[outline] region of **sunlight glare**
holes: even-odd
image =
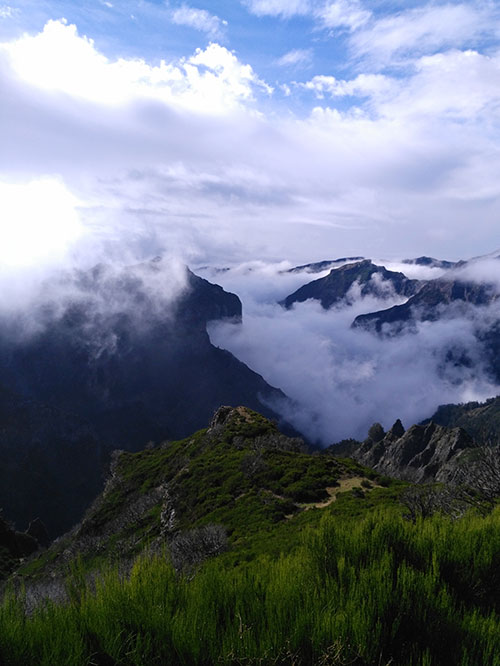
[[[84,231],[76,208],[79,204],[78,199],[57,179],[45,178],[25,183],[0,183],[0,267],[25,267],[58,260],[64,257],[72,243],[76,241]]]

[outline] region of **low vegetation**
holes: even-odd
[[[81,583],[74,572],[72,599],[64,605],[49,603],[27,616],[21,598],[7,595],[0,610],[0,653],[3,664],[11,666],[69,664],[75,665],[234,664],[325,664],[492,665],[500,664],[500,510],[485,517],[469,516],[456,521],[438,515],[412,523],[388,510],[379,510],[355,521],[325,512],[318,526],[304,530],[295,549],[276,558],[264,555],[235,567],[221,557],[207,561],[195,574],[178,574],[166,553],[140,555],[127,577],[112,566],[92,583]]]
[[[247,410],[236,410],[193,437],[138,453],[117,455],[107,489],[74,532],[25,565],[6,588],[0,608],[0,665],[5,666],[193,666],[340,665],[377,666],[500,666],[500,507],[449,515],[432,505],[432,511],[420,510],[422,497],[414,498],[410,484],[380,476],[351,461],[305,453],[297,441],[284,438],[270,422]],[[61,593],[33,603],[35,586],[45,590],[59,586]]]

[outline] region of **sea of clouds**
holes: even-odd
[[[386,429],[399,417],[406,427],[432,415],[440,404],[481,400],[497,394],[500,388],[489,378],[484,356],[475,336],[478,328],[487,327],[498,314],[498,302],[487,308],[469,310],[457,317],[444,317],[436,322],[418,323],[416,333],[384,338],[363,330],[350,328],[356,315],[381,310],[402,302],[401,298],[387,292],[386,298],[361,297],[355,285],[349,293],[350,306],[343,304],[325,311],[319,302],[312,300],[296,304],[288,311],[277,303],[303,284],[324,275],[299,274],[283,272],[289,266],[285,264],[252,263],[233,267],[223,272],[212,273],[212,278],[229,290],[238,293],[243,302],[243,326],[237,327],[216,321],[209,328],[213,343],[229,350],[263,376],[270,384],[280,387],[293,402],[274,406],[310,439],[324,445],[351,437],[363,439],[372,423],[379,420]],[[500,261],[487,259],[461,269],[463,276],[472,279],[499,279]],[[430,279],[442,277],[444,270],[377,260],[391,270],[404,269],[411,278]],[[469,361],[466,365],[456,362],[465,351]]]

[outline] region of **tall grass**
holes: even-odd
[[[500,509],[486,517],[468,516],[455,523],[439,515],[413,524],[393,514],[382,512],[354,521],[326,515],[318,527],[303,534],[295,550],[276,559],[265,557],[231,568],[220,558],[208,562],[193,576],[177,576],[166,556],[140,556],[127,578],[112,569],[102,572],[95,585],[73,584],[71,601],[64,605],[48,603],[27,617],[21,599],[7,594],[0,608],[0,660],[5,666],[112,665],[128,666],[236,664],[368,664],[488,666],[500,666]]]

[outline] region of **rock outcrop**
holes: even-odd
[[[357,447],[352,444],[348,454],[362,464],[373,468],[382,474],[414,482],[448,481],[453,475],[460,456],[475,446],[470,436],[461,428],[448,428],[432,423],[425,425],[414,425],[405,431],[399,419],[387,433],[383,433],[379,424],[371,428],[368,438]],[[335,446],[331,450],[335,454]]]

